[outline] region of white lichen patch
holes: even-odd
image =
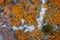
[[[47,8],[43,8],[44,5],[43,4],[47,2],[46,0],[40,0],[42,1],[42,6],[39,18],[37,18],[38,24],[39,24],[38,27],[40,30],[42,28],[42,24],[44,17],[45,11],[46,13]]]
[[[25,26],[27,25],[23,26],[26,27],[25,31],[23,32],[30,32],[36,28],[32,25],[33,26]]]

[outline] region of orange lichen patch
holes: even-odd
[[[31,16],[36,19],[38,18],[39,14],[38,12],[32,12]]]
[[[54,17],[55,15],[55,13],[53,12],[51,12],[51,16]]]
[[[4,0],[0,0],[0,6],[3,2],[4,4]]]
[[[37,39],[33,37],[32,40],[36,40]]]
[[[48,5],[46,4],[44,4],[43,8],[48,8]]]
[[[53,24],[55,21],[55,13],[51,11],[48,10],[53,10],[49,8],[47,11],[47,14],[44,15],[46,15],[45,19],[46,17],[50,23]],[[49,15],[49,16],[48,17],[48,15]]]
[[[11,24],[13,26],[17,26],[17,24],[18,20],[15,18],[13,18]]]
[[[21,12],[24,10],[21,9],[22,5],[23,4],[18,4],[18,6],[14,5],[12,7],[12,14],[14,17],[13,21],[16,21],[16,23],[21,22],[21,20],[23,16]],[[17,23],[17,25],[18,25],[18,24]]]
[[[24,17],[28,17],[26,16],[30,15],[30,12],[25,12],[24,15]]]
[[[32,24],[32,20],[33,20],[31,16],[27,16],[25,19],[25,21],[27,21],[30,26]]]
[[[10,19],[12,20],[11,23],[12,26],[19,26],[17,25],[21,24],[21,19],[19,18],[12,18],[14,19]]]
[[[36,37],[40,37],[41,36],[41,32],[39,31],[31,31],[30,33],[29,31],[29,36],[33,36],[34,35]]]
[[[60,30],[58,30],[58,31],[54,36],[53,40],[60,40]]]
[[[51,12],[53,9],[53,7],[48,8],[48,11],[46,12]]]
[[[18,4],[18,8],[20,8],[21,9],[23,5],[22,4]]]
[[[14,32],[16,33],[14,34],[19,34],[19,31],[17,30]],[[17,35],[17,36],[18,36],[19,35]]]
[[[31,16],[28,16],[31,14],[29,12],[25,12],[24,15],[25,20],[27,21],[31,20]]]
[[[13,26],[17,26],[17,23],[15,22],[11,22],[12,27]]]
[[[19,9],[20,13],[24,11],[24,9],[20,9],[20,11]]]
[[[33,26],[38,16],[38,13],[33,12],[33,13],[26,12],[24,14],[24,18],[25,20],[28,24],[33,24]],[[33,22],[34,23],[32,23],[32,22]]]
[[[23,12],[25,13],[23,14],[24,18],[25,18],[31,13],[27,12]]]
[[[11,0],[6,0],[6,3],[10,3]]]
[[[16,14],[15,17],[21,19],[22,19],[22,14]]]
[[[36,21],[34,22],[35,30],[36,30],[40,29],[38,27],[38,22]]]
[[[60,17],[56,17],[56,23],[60,25]]]
[[[19,14],[19,18],[22,19],[22,14]]]
[[[49,19],[50,23],[54,23],[54,17],[50,17]]]
[[[60,28],[60,21],[59,23],[60,20],[59,21],[57,18],[56,23]]]
[[[14,5],[12,7],[12,13],[19,13],[20,11],[18,10],[20,10],[18,6]]]
[[[50,0],[51,3],[56,3],[58,1],[56,0]]]
[[[60,16],[60,10],[57,10],[56,13],[57,16]]]
[[[37,4],[33,5],[35,4],[30,4],[29,10],[31,11],[35,11],[35,10],[37,6]]]
[[[25,9],[26,11],[30,8],[30,4],[28,5],[27,5]]]
[[[44,19],[48,18],[47,17],[46,13],[45,15],[44,13]]]
[[[27,16],[26,20],[28,21],[32,20],[32,17],[31,16]]]
[[[50,0],[50,3],[53,4],[54,7],[58,7],[59,9],[59,2],[60,4],[59,0]]]
[[[39,7],[41,6],[41,2],[39,0],[36,5]]]
[[[30,7],[29,10],[34,11],[35,11],[35,7]]]
[[[57,10],[56,14],[56,18],[54,19],[56,19],[56,23],[60,25],[60,10]]]
[[[22,31],[16,30],[15,33],[16,38],[19,40],[27,40],[27,36],[26,33],[24,33],[23,29]]]
[[[57,7],[60,8],[60,0],[57,0]]]
[[[33,3],[34,1],[34,3],[38,1],[36,0],[32,0]]]
[[[11,19],[14,21],[12,22],[18,22],[18,19],[16,18]]]
[[[29,34],[30,36],[34,34],[36,35],[39,34],[35,32],[37,31],[31,31]]]
[[[23,5],[27,4],[26,0],[22,2]]]

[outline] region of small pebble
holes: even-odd
[[[15,30],[13,31],[18,30],[17,26],[12,26],[12,29]]]
[[[23,30],[25,28],[23,26],[19,26],[18,29],[19,30]]]
[[[5,24],[3,25],[2,26],[2,27],[6,27],[6,24]]]

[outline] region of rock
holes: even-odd
[[[17,26],[12,26],[12,29],[15,30],[13,31],[18,30]]]

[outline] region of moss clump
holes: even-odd
[[[52,26],[48,23],[47,25],[43,25],[42,30],[43,33],[47,34],[51,34],[52,32]]]

